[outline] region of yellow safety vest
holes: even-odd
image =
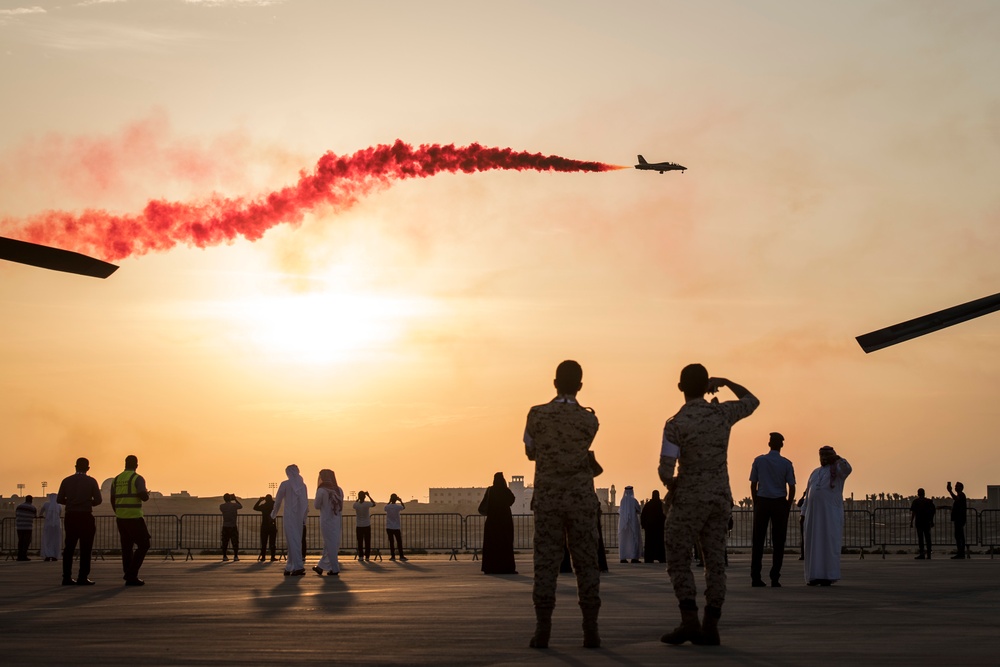
[[[124,519],[133,518],[143,518],[142,502],[138,495],[135,485],[135,480],[138,475],[135,470],[125,470],[116,477],[114,483],[116,517]]]

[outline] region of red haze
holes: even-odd
[[[602,172],[624,168],[614,165],[482,146],[422,145],[415,148],[398,140],[392,145],[377,145],[344,157],[328,152],[321,157],[311,173],[301,172],[296,184],[256,198],[235,198],[213,197],[200,202],[188,203],[151,200],[140,213],[128,215],[114,214],[104,210],[86,210],[80,213],[49,211],[20,221],[4,220],[3,226],[16,232],[22,240],[66,248],[114,261],[155,251],[167,250],[180,243],[204,248],[233,240],[238,236],[257,241],[270,228],[281,223],[299,223],[306,213],[321,205],[345,208],[377,189],[389,186],[395,180],[432,176],[442,172],[474,172],[500,169],[569,172]]]

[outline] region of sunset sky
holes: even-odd
[[[732,431],[730,473],[736,499],[749,495],[747,475],[772,430],[782,432],[802,488],[823,445],[833,445],[855,468],[844,489],[857,497],[880,491],[945,495],[945,481],[962,480],[971,499],[1000,481],[996,395],[1000,382],[1000,313],[865,355],[854,336],[1000,291],[1000,6],[991,1],[771,2],[349,2],[234,0],[0,0],[0,234],[17,238],[29,220],[47,211],[137,213],[152,199],[197,203],[213,195],[256,197],[293,183],[327,151],[345,155],[378,144],[470,143],[631,166],[637,154],[687,165],[688,172],[554,173],[495,171],[400,181],[345,206],[314,208],[301,223],[277,225],[259,240],[133,255],[106,281],[0,262],[0,495],[51,489],[86,455],[99,481],[120,472],[124,455],[135,453],[151,490],[258,496],[294,461],[314,491],[318,468],[333,468],[345,490],[425,499],[430,486],[486,486],[496,471],[533,477],[521,440],[528,407],[551,399],[554,368],[565,358],[577,359],[585,369],[581,403],[594,407],[602,425],[593,449],[605,470],[596,485],[633,486],[641,499],[660,487],[656,471],[662,425],[684,400],[675,387],[681,367],[693,361],[746,386],[762,400],[758,411]]]

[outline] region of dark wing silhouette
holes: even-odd
[[[58,271],[100,278],[106,278],[116,271],[118,266],[75,252],[52,247],[8,238],[0,236],[0,259]]]

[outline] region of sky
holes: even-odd
[[[632,166],[637,155],[684,164],[688,172],[558,173],[502,170],[397,181],[338,205],[319,205],[251,240],[136,253],[105,281],[0,262],[0,494],[36,493],[71,473],[76,456],[87,456],[98,480],[118,474],[126,454],[136,454],[151,490],[260,496],[296,462],[313,490],[319,468],[332,467],[345,491],[426,500],[428,487],[487,486],[496,471],[533,478],[521,441],[527,409],[552,399],[554,368],[573,358],[585,369],[580,402],[595,409],[601,425],[593,448],[605,471],[596,486],[634,486],[640,499],[661,488],[656,472],[663,423],[684,401],[676,386],[681,367],[695,361],[753,391],[762,406],[732,431],[729,464],[735,499],[747,497],[749,467],[779,430],[802,489],[823,445],[833,445],[855,468],[844,491],[945,494],[945,482],[961,480],[972,499],[1000,480],[994,394],[1000,383],[1000,313],[865,355],[854,336],[1000,291],[1000,189],[1000,8],[995,3],[726,1],[356,2],[221,0],[0,0],[0,234],[18,238],[34,218],[49,211],[136,214],[150,201],[203,202],[214,197],[259,197],[294,183],[327,152],[346,156],[378,144],[472,144]],[[78,250],[71,236],[52,243]]]

